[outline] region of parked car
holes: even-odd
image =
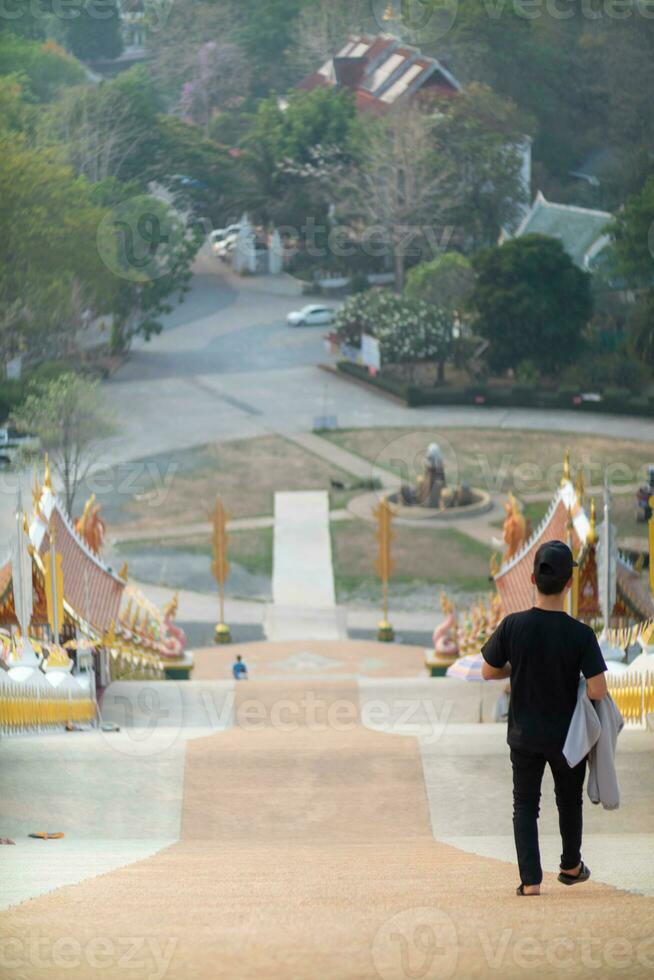
[[[38,451],[40,447],[39,439],[32,435],[20,432],[15,428],[8,426],[0,427],[0,467],[6,468],[14,463],[22,451],[23,452]]]
[[[229,244],[233,247],[240,231],[240,224],[233,224],[224,228],[216,229],[209,234],[209,239],[213,252],[219,255],[223,254]]]
[[[325,306],[317,305],[306,305],[302,310],[289,313],[287,320],[288,324],[292,327],[330,324],[333,319],[333,310]]]

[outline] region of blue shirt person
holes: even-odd
[[[246,664],[242,662],[242,658],[241,655],[237,655],[236,660],[232,667],[233,676],[236,681],[248,679],[248,672]]]

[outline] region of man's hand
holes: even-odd
[[[482,666],[482,677],[486,680],[496,680],[509,678],[511,673],[511,666],[508,662],[504,667],[500,668],[493,667],[484,660]]]

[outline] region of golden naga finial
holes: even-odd
[[[496,552],[492,554],[490,561],[490,574],[493,578],[499,573],[500,569],[500,563],[498,558],[498,554]]]
[[[128,561],[124,561],[117,575],[124,581],[128,581]]]
[[[640,552],[634,564],[634,569],[638,574],[642,573],[644,567],[645,557],[644,553]]]
[[[563,470],[561,480],[561,486],[564,486],[571,481],[570,462],[570,450],[566,448],[563,464]]]
[[[44,484],[44,488],[52,491],[52,480],[50,467],[49,454],[45,452],[45,461]]]
[[[175,592],[172,598],[164,607],[163,611],[165,616],[169,618],[170,620],[174,620],[177,614],[178,609],[179,597],[179,592]]]
[[[587,538],[587,544],[596,544],[598,540],[596,522],[596,508],[595,499],[591,498],[590,506],[589,527]]]

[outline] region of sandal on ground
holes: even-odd
[[[525,887],[524,884],[520,884],[516,889],[516,895],[523,897],[538,897],[540,893],[526,893],[524,890]]]
[[[558,876],[558,881],[565,885],[573,885],[573,884],[587,881],[590,877],[591,873],[589,868],[582,861],[580,864],[580,869],[578,875],[571,875],[561,871]]]

